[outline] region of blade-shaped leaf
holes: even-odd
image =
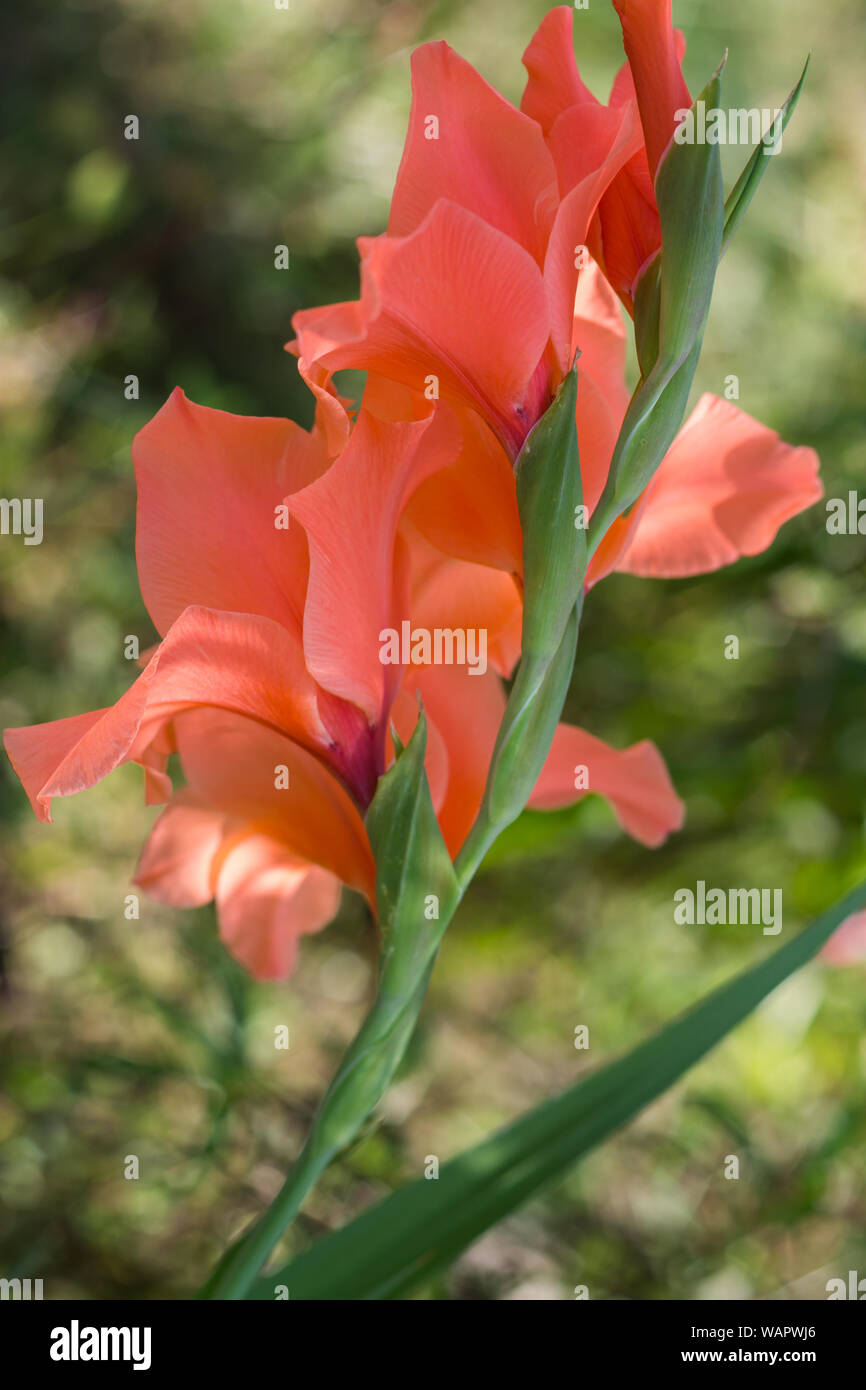
[[[438,1181],[419,1180],[395,1193],[270,1276],[257,1282],[251,1297],[273,1299],[275,1285],[287,1286],[291,1300],[371,1300],[395,1297],[447,1265],[478,1236],[564,1172],[659,1096],[733,1029],[786,978],[816,955],[838,925],[850,914],[866,906],[865,883],[771,955],[713,992],[695,1007],[622,1058],[606,1066],[441,1168]]]

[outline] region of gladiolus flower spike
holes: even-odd
[[[658,750],[646,740],[620,751],[561,721],[586,593],[614,569],[656,578],[703,573],[768,547],[782,523],[821,497],[815,454],[790,446],[728,402],[705,395],[683,425],[720,257],[768,165],[760,144],[725,202],[717,144],[676,142],[677,115],[694,108],[682,74],[683,38],[672,28],[670,0],[615,0],[627,58],[605,105],[585,87],[574,60],[571,8],[552,9],[524,54],[527,88],[517,110],[444,43],[424,44],[413,57],[413,107],[386,233],[360,239],[361,298],[298,312],[290,349],[317,405],[311,433],[286,420],[243,418],[193,405],[177,390],[136,440],[137,558],[142,594],[160,638],[139,677],[111,708],[5,732],[5,747],[40,819],[50,819],[51,800],[84,790],[126,761],[143,767],[147,802],[166,802],[141,855],[136,881],[150,894],[178,908],[214,901],[224,944],[258,978],[285,979],[296,965],[301,938],[332,920],[344,885],[366,898],[382,935],[378,998],[339,1066],[281,1194],[222,1259],[204,1296],[242,1298],[323,1169],[354,1139],[391,1081],[413,1031],[443,933],[493,839],[524,807],[561,808],[591,791],[607,796],[625,830],[655,847],[682,824],[683,809]],[[367,373],[362,406],[350,414],[333,383],[334,372],[351,367]],[[640,378],[630,397],[625,385],[624,306],[633,319]],[[485,634],[474,663],[454,658],[455,634]],[[721,65],[696,101],[719,106]],[[782,109],[783,126],[795,107],[806,71]],[[173,788],[167,768],[176,753],[185,781]]]

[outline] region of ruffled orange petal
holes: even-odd
[[[141,853],[134,882],[155,899],[173,907],[192,907],[204,905],[213,899],[215,885],[215,862],[224,839],[241,825],[224,814],[199,804],[191,793],[182,789],[156,820]]]
[[[496,737],[505,707],[505,696],[501,681],[492,669],[481,675],[469,675],[465,667],[430,666],[414,668],[410,679],[422,697],[430,726],[441,739],[447,754],[448,779],[446,792],[437,808],[440,828],[452,858],[457,853],[471,827],[481,803]]]
[[[323,929],[336,914],[341,890],[337,878],[321,869],[293,860],[278,843],[261,834],[241,837],[227,850],[218,870],[215,898],[221,939],[235,958],[259,980],[286,980],[296,965],[301,936]]]
[[[124,761],[152,762],[150,750],[169,722],[184,709],[200,705],[233,710],[298,739],[308,747],[327,752],[332,741],[319,716],[318,692],[304,665],[301,649],[285,628],[269,619],[192,607],[183,612],[139,677],[112,708],[46,724],[5,730],[5,748],[40,819],[50,819],[51,798],[74,794],[95,784]]]
[[[244,717],[223,711],[200,709],[180,714],[175,721],[177,746],[190,797],[213,812],[261,829],[296,857],[330,870],[343,882],[374,902],[375,868],[362,818],[344,788],[319,760],[287,738]]]
[[[674,578],[709,572],[746,555],[756,555],[769,547],[783,523],[821,498],[823,489],[818,477],[819,460],[813,449],[786,445],[775,432],[757,422],[728,401],[705,394],[681,430],[647,490],[637,527],[615,568],[646,577]]]
[[[405,237],[421,224],[438,198],[446,199],[474,213],[526,249],[541,264],[556,203],[556,172],[539,126],[502,97],[474,69],[444,42],[425,44],[412,54],[412,105],[408,133],[394,193],[388,227],[390,236]]]
[[[684,805],[674,790],[665,763],[655,745],[646,740],[623,750],[616,750],[583,730],[561,724],[556,732],[550,753],[528,804],[535,809],[555,809],[572,804],[589,792],[596,792],[609,801],[623,829],[646,846],[657,847],[671,832],[680,828],[684,818]]]
[[[195,405],[178,389],[135,438],[133,452],[138,488],[136,553],[142,595],[157,629],[164,635],[187,606],[196,605],[269,617],[300,632],[307,571],[306,545],[302,530],[278,529],[276,510],[286,496],[313,481],[328,465],[322,442],[289,420],[244,417]]]
[[[321,479],[290,499],[292,512],[308,534],[310,568],[304,626],[304,648],[307,667],[322,687],[359,707],[372,727],[380,725],[393,697],[399,670],[380,661],[380,634],[385,628],[398,627],[405,614],[399,583],[395,576],[395,545],[400,518],[412,493],[435,469],[452,462],[460,445],[456,427],[445,411],[440,410],[418,422],[385,423],[362,410],[347,447]]]
[[[522,59],[528,78],[520,108],[541,125],[545,135],[549,133],[560,114],[573,106],[598,106],[597,99],[580,78],[573,47],[573,9],[562,5],[550,10],[543,18]]]
[[[691,107],[691,99],[681,71],[678,49],[671,18],[671,0],[613,0],[622,26],[624,44],[640,110],[650,171],[654,178],[660,160],[673,135],[676,122],[676,110]]]
[[[440,199],[416,230],[406,237],[361,238],[358,242],[362,257],[362,298],[354,314],[344,304],[327,311],[302,311],[293,318],[302,355],[330,372],[354,366],[388,376],[422,394],[432,378],[437,392],[446,399],[455,397],[487,418],[512,458],[547,400],[548,381],[536,375],[550,332],[547,297],[540,269],[530,254],[509,237],[458,205]],[[318,343],[308,341],[311,325]]]

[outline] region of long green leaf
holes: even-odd
[[[276,1285],[288,1287],[290,1300],[374,1300],[398,1296],[448,1264],[477,1237],[564,1172],[659,1096],[733,1029],[782,982],[817,953],[843,919],[866,906],[866,887],[864,883],[787,944],[725,985],[621,1059],[611,1063],[443,1167],[438,1180],[419,1180],[395,1193],[270,1276],[257,1282],[251,1297],[273,1299]]]

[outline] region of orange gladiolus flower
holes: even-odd
[[[301,370],[314,388],[322,389],[332,371],[357,366],[475,409],[489,424],[512,460],[530,429],[544,411],[569,365],[572,311],[581,255],[599,199],[642,142],[635,102],[595,110],[583,127],[566,177],[561,178],[541,124],[506,101],[445,43],[430,43],[413,53],[413,107],[386,236],[361,238],[361,301],[302,311],[294,319]]]
[[[304,311],[295,320],[300,370],[317,399],[316,425],[310,435],[291,421],[243,418],[194,406],[176,391],[133,446],[139,492],[137,555],[143,598],[162,639],[139,677],[112,708],[6,733],[6,748],[40,818],[49,819],[51,798],[84,790],[124,761],[143,766],[148,801],[169,801],[142,853],[137,882],[165,902],[189,906],[215,898],[225,944],[258,976],[283,977],[292,969],[300,937],[332,918],[342,883],[374,902],[375,870],[363,817],[393,752],[390,725],[407,741],[423,700],[428,722],[427,774],[447,849],[456,855],[479,809],[520,641],[522,542],[512,463],[578,352],[577,424],[584,502],[590,514],[601,496],[627,403],[624,326],[616,294],[629,306],[636,277],[660,240],[652,179],[673,130],[675,110],[689,102],[667,0],[616,0],[628,56],[605,107],[579,78],[572,48],[570,8],[548,13],[524,56],[529,80],[518,112],[445,44],[426,44],[413,57],[413,107],[386,236],[361,239],[361,301]],[[637,504],[611,528],[591,560],[588,585],[614,570],[671,578],[703,572],[768,547],[782,522],[821,496],[814,452],[790,447],[728,402],[704,395]],[[581,730],[561,725],[529,805],[546,808],[570,804],[590,789],[607,796],[626,831],[655,845],[682,821],[682,809],[657,749],[645,742],[618,753]],[[485,668],[382,660],[381,634],[404,628],[485,632]],[[345,366],[368,371],[363,410],[353,424],[331,377]],[[186,784],[173,793],[166,766],[175,752]]]
[[[616,521],[591,559],[588,586],[614,570],[647,577],[676,578],[710,572],[740,558],[760,553],[771,545],[781,525],[822,497],[817,454],[810,448],[791,446],[729,401],[705,393],[683,425],[647,489],[628,515]],[[408,509],[417,526],[434,545],[452,555],[522,574],[522,545],[514,476],[502,447],[476,413],[462,406],[455,411],[463,440],[455,459],[423,482]],[[615,443],[630,399],[626,383],[626,332],[616,295],[591,259],[582,271],[575,299],[570,350],[579,351],[577,424],[584,505],[590,518],[605,486]],[[372,410],[396,418],[410,415],[425,403],[418,394],[377,377],[370,380],[366,397]]]
[[[413,108],[385,236],[360,238],[361,300],[301,311],[293,318],[297,336],[291,346],[312,389],[326,392],[330,373],[349,366],[380,373],[417,391],[431,391],[473,408],[485,419],[512,460],[551,400],[572,359],[571,331],[575,289],[588,246],[630,309],[636,276],[661,243],[652,177],[674,129],[674,110],[691,102],[678,64],[684,48],[670,26],[670,0],[617,0],[629,62],[616,79],[608,106],[598,102],[579,77],[572,46],[572,10],[562,6],[548,13],[523,58],[529,77],[520,111],[504,99],[444,42],[425,44],[412,55]]]
[[[135,761],[145,768],[148,800],[164,800],[172,788],[165,770],[170,753],[179,753],[188,784],[158,824],[141,866],[141,882],[174,902],[198,902],[216,894],[229,944],[257,974],[286,973],[298,934],[333,915],[338,880],[373,898],[374,867],[362,819],[385,765],[389,717],[400,675],[378,661],[378,632],[405,616],[407,569],[398,527],[408,494],[456,447],[454,430],[442,413],[418,422],[385,424],[363,413],[338,461],[329,468],[324,437],[284,420],[242,418],[193,406],[178,390],[134,442],[139,492],[137,555],[143,598],[162,640],[137,680],[113,707],[44,725],[6,730],[5,747],[40,819],[50,819],[50,800],[88,788],[123,762]],[[289,529],[276,524],[289,494]]]
[[[335,416],[341,411],[330,378],[343,367],[369,371],[365,405],[386,418],[413,418],[429,409],[429,396],[446,398],[458,419],[463,442],[456,460],[427,479],[410,507],[418,526],[432,543],[451,555],[521,573],[521,539],[511,462],[578,352],[577,428],[585,506],[591,515],[602,491],[627,403],[624,328],[612,288],[629,307],[637,274],[659,247],[660,235],[652,178],[675,127],[675,111],[691,102],[680,68],[684,44],[671,25],[670,0],[616,0],[628,60],[614,82],[609,105],[601,105],[580,80],[572,45],[572,9],[562,6],[547,13],[523,58],[529,77],[519,112],[444,43],[426,44],[413,55],[413,102],[386,235],[361,239],[361,301],[301,311],[294,318],[300,370]],[[703,572],[768,547],[783,522],[821,497],[815,454],[790,447],[729,402],[705,396],[681,431],[640,503],[613,528],[592,560],[590,584],[614,568],[671,577]]]
[[[136,881],[150,894],[177,907],[216,901],[223,940],[257,977],[282,978],[292,971],[301,935],[324,926],[335,913],[342,882],[374,904],[375,868],[362,817],[391,756],[390,720],[405,743],[417,721],[419,693],[429,716],[427,774],[446,844],[456,854],[478,810],[505,701],[500,676],[510,674],[519,653],[520,599],[514,580],[502,570],[446,557],[417,533],[408,504],[433,471],[450,467],[461,445],[455,422],[443,408],[418,421],[387,422],[363,410],[336,459],[329,461],[333,438],[320,420],[312,435],[286,420],[246,418],[195,406],[177,390],[133,444],[138,488],[137,558],[143,598],[162,639],[138,678],[113,707],[42,725],[6,730],[5,747],[40,819],[49,820],[51,799],[84,790],[126,761],[143,766],[149,802],[170,801],[157,820],[141,857]],[[591,789],[609,796],[626,830],[654,844],[681,822],[682,810],[658,753],[647,743],[619,753],[570,730],[567,758],[592,765]],[[380,660],[380,633],[409,619],[420,628],[484,629],[489,667],[474,674],[465,667],[387,665]],[[564,804],[584,794],[559,756],[539,782],[539,805]],[[186,785],[173,792],[166,768],[170,753],[178,754]]]

